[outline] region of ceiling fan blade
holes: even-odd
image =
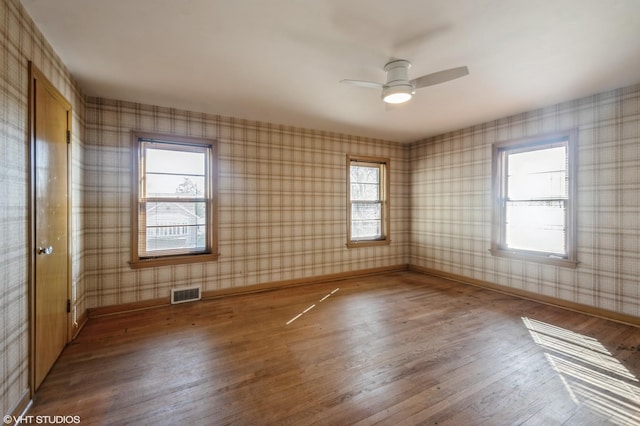
[[[445,70],[430,74],[411,80],[411,82],[416,89],[439,84],[465,76],[469,74],[468,68],[465,66]]]
[[[384,85],[380,83],[364,81],[344,79],[340,81],[341,83],[350,84],[362,87],[377,89],[381,89],[385,86]]]

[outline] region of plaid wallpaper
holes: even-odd
[[[439,270],[630,315],[640,316],[640,84],[584,98],[457,131],[415,143],[411,147],[411,223],[410,264]],[[571,129],[578,129],[577,149],[577,247],[579,266],[573,270],[501,258],[492,257],[489,251],[491,240],[491,147],[493,143]]]
[[[409,172],[406,148],[396,143],[328,133],[119,101],[92,98],[87,100],[87,137],[85,164],[85,258],[88,308],[127,303],[168,296],[170,287],[201,284],[204,291],[228,288],[408,263],[409,215],[408,192]],[[218,139],[219,143],[219,261],[213,262],[132,270],[128,264],[130,257],[131,160],[130,139],[132,130],[166,133]],[[386,157],[391,159],[391,244],[386,246],[346,249],[346,158],[346,154]]]
[[[72,177],[72,215],[71,253],[73,262],[72,277],[73,303],[80,313],[86,310],[84,301],[82,200],[83,194],[81,172],[83,157],[84,119],[84,99],[64,65],[36,27],[18,0],[3,0],[0,4],[0,179],[0,224],[2,235],[0,247],[0,272],[1,276],[0,307],[0,386],[2,415],[12,410],[28,389],[28,212],[29,165],[28,118],[28,61],[32,61],[71,103],[73,108],[71,169]]]

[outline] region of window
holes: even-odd
[[[216,142],[212,140],[145,133],[133,133],[133,174],[135,181],[133,185],[132,234],[132,255],[130,265],[134,267],[155,266],[213,260],[217,259],[216,190],[217,163]]]
[[[498,256],[523,258],[529,260],[569,267],[576,267],[576,260],[574,239],[575,215],[575,202],[574,197],[575,179],[572,142],[573,134],[569,133],[540,139],[495,144],[493,148],[494,208],[492,253]]]
[[[347,170],[348,182],[347,195],[347,216],[348,220],[347,233],[347,246],[352,247],[385,244],[389,244],[389,205],[388,201],[389,187],[389,160],[369,157],[357,157],[347,156]]]

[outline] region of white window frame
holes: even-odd
[[[217,144],[217,140],[142,132],[132,132],[132,179],[131,240],[131,254],[130,267],[137,268],[212,261],[217,260]],[[146,205],[153,202],[172,203],[182,203],[186,201],[181,198],[148,198],[145,193],[145,146],[154,144],[163,149],[179,151],[203,152],[206,156],[205,177],[205,188],[202,196],[189,201],[205,203],[205,247],[200,250],[162,250],[146,251]],[[182,228],[184,224],[176,224],[175,228]]]
[[[389,201],[390,189],[390,160],[386,158],[363,156],[347,155],[346,164],[347,188],[346,186],[347,224],[347,248],[381,245],[385,245],[390,243],[390,205]],[[359,239],[352,238],[352,205],[360,201],[351,200],[351,165],[356,165],[372,167],[376,167],[380,169],[379,196],[376,202],[381,204],[381,235],[375,238]]]
[[[492,166],[493,205],[492,238],[491,252],[494,256],[512,258],[570,268],[574,268],[578,265],[577,258],[575,237],[576,225],[576,199],[575,144],[576,134],[574,130],[555,134],[532,138],[497,143],[493,145]],[[548,197],[539,201],[553,201],[565,203],[565,253],[555,253],[508,248],[506,241],[506,236],[507,174],[507,156],[511,154],[526,152],[549,148],[566,145],[567,153],[567,198],[550,200]]]

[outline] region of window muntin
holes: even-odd
[[[494,145],[494,187],[496,203],[494,209],[494,236],[491,251],[496,255],[512,257],[527,257],[533,260],[542,260],[551,259],[555,263],[563,266],[575,266],[574,236],[573,189],[575,182],[573,175],[571,156],[571,140],[569,135],[562,135],[538,140]],[[570,262],[565,265],[557,260]]]
[[[133,231],[131,265],[136,266],[182,263],[215,259],[216,236],[215,217],[215,141],[192,138],[176,137],[164,135],[134,134],[136,156],[135,215],[132,219]]]
[[[348,213],[348,239],[347,246],[353,246],[388,242],[388,160],[384,159],[348,157]]]

